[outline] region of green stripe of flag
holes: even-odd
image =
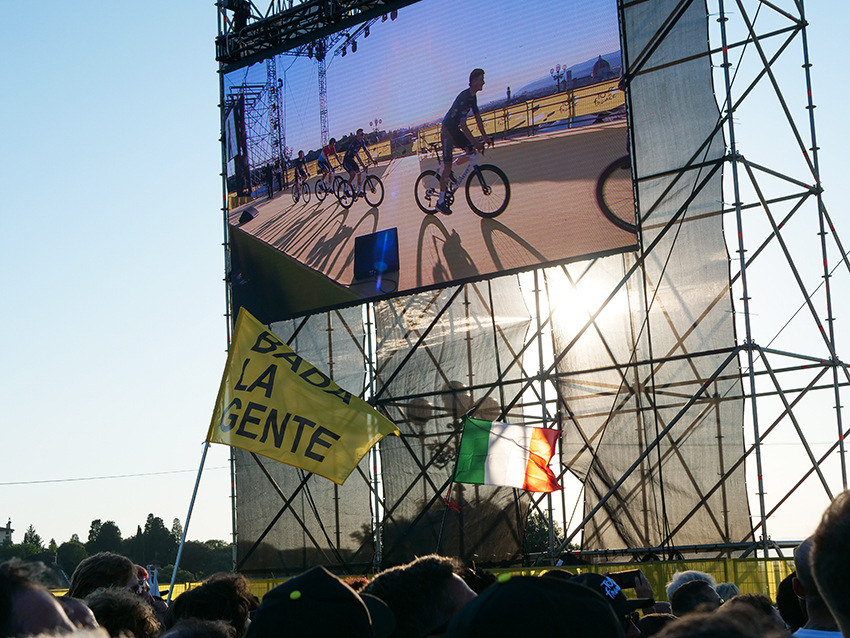
[[[464,426],[457,461],[454,480],[459,482],[484,485],[486,465],[489,449],[490,430],[493,422],[463,416],[463,422]]]

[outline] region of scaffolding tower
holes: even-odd
[[[522,550],[526,562],[556,561],[578,541],[584,558],[633,559],[782,553],[783,544],[769,536],[770,522],[787,510],[799,512],[804,500],[819,509],[848,483],[841,398],[850,383],[847,364],[841,359],[836,299],[849,289],[850,262],[822,195],[804,3],[800,0],[660,0],[651,3],[619,1],[639,245],[634,253],[560,266],[322,313],[273,325],[274,331],[345,387],[368,398],[401,427],[401,438],[380,443],[380,460],[364,461],[345,487],[320,484],[302,472],[235,450],[240,502],[280,503],[278,514],[261,525],[256,510],[246,514],[260,534],[239,536],[240,567],[249,571],[296,570],[321,562],[353,573],[373,565],[375,555],[387,566],[426,551],[444,551],[488,565],[516,561],[528,513],[535,511],[549,521],[550,551],[534,556]],[[559,497],[530,497],[505,489],[451,485],[451,460],[459,439],[459,416],[471,411],[474,416],[561,428],[561,478],[576,480]],[[300,6],[248,23],[251,28],[235,35],[220,19],[219,60],[225,69],[245,64],[274,48],[321,37],[332,26],[354,24],[400,3],[333,2],[320,18],[308,2],[300,26],[270,42],[262,29],[294,21]],[[695,67],[712,75],[714,94],[702,103],[717,114],[711,124],[680,139],[676,165],[646,132],[662,126],[645,87],[690,74]],[[783,152],[761,157],[739,134],[739,121],[762,117],[770,109],[781,116]],[[685,24],[705,34],[706,45],[681,56],[669,53]],[[558,305],[581,299],[587,288],[605,293],[581,305],[581,321]],[[690,275],[711,266],[711,281]]]

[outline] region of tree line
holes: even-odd
[[[174,519],[171,528],[167,528],[163,520],[150,513],[143,527],[139,525],[134,535],[125,538],[115,521],[96,519],[92,521],[86,541],[82,541],[76,533],[67,541],[59,544],[52,538],[46,544],[31,524],[25,532],[21,543],[16,544],[7,542],[0,547],[0,562],[16,557],[26,560],[40,560],[48,564],[55,564],[69,579],[80,562],[89,556],[105,551],[113,552],[126,556],[139,565],[152,565],[159,569],[159,583],[170,580],[182,533],[182,527],[178,519]],[[231,546],[222,540],[186,541],[181,558],[177,582],[187,582],[200,580],[214,573],[231,570],[232,564]]]

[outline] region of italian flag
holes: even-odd
[[[550,492],[562,489],[548,465],[555,451],[555,444],[560,432],[552,429],[528,427],[498,422],[493,422],[464,417],[464,425],[454,477],[455,482],[486,485],[513,487],[533,492]]]

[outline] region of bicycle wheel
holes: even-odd
[[[415,196],[416,202],[420,209],[427,214],[437,214],[436,205],[439,197],[440,187],[440,181],[437,173],[433,170],[425,170],[419,176],[415,184]]]
[[[302,194],[305,204],[309,203],[311,196],[311,190],[308,183],[306,181],[302,183]]]
[[[341,184],[346,181],[343,177],[339,175],[335,175],[332,184],[331,193],[337,193],[339,189]]]
[[[605,217],[616,226],[631,233],[637,234],[637,227],[635,223],[635,210],[631,169],[630,155],[626,155],[614,161],[605,168],[598,179],[596,187],[596,198],[598,206]]]
[[[501,169],[493,165],[486,164],[477,167],[466,181],[466,196],[468,204],[477,215],[486,218],[492,218],[498,216],[507,208],[510,197],[510,186],[508,178]]]
[[[335,194],[341,206],[345,208],[350,208],[354,201],[354,189],[346,180],[341,180],[337,187]]]
[[[328,191],[327,185],[325,184],[324,180],[320,178],[315,184],[315,194],[318,201],[323,201],[327,195]]]
[[[300,185],[297,183],[292,186],[291,191],[293,202],[297,204],[300,198]]]
[[[367,202],[370,206],[377,208],[382,203],[384,196],[384,189],[382,181],[376,175],[369,175],[364,182],[364,195]]]

